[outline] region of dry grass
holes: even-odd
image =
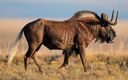
[[[6,55],[8,52],[9,47],[13,41],[14,41],[17,34],[20,30],[27,22],[31,21],[31,19],[27,19],[9,20],[4,19],[6,20],[0,20],[0,67],[0,80],[86,80],[128,80],[128,37],[124,34],[128,34],[127,21],[120,21],[116,28],[115,29],[117,32],[117,37],[115,40],[114,44],[100,44],[92,42],[85,52],[87,52],[86,57],[89,64],[91,68],[86,72],[83,71],[83,68],[81,63],[79,57],[77,58],[71,57],[70,60],[69,65],[67,66],[63,69],[58,69],[58,67],[62,64],[63,60],[63,56],[61,55],[61,51],[50,51],[46,48],[43,46],[37,54],[39,54],[37,56],[40,61],[43,71],[43,73],[38,72],[38,70],[36,66],[32,60],[31,59],[29,60],[28,69],[27,71],[24,70],[23,59],[23,54],[26,52],[27,48],[26,41],[23,36],[21,41],[19,49],[17,53],[17,54],[13,60],[13,62],[9,68],[6,67],[6,61],[5,59]]]
[[[6,66],[4,58],[1,58],[0,61],[0,80],[86,80],[84,79],[91,80],[127,80],[128,78],[128,56],[111,56],[103,55],[99,54],[101,55],[91,55],[91,57],[87,56],[89,57],[88,62],[91,68],[86,72],[83,71],[83,68],[79,58],[76,59],[76,58],[71,57],[70,60],[70,64],[63,69],[58,69],[58,66],[62,63],[62,59],[63,59],[60,55],[59,59],[53,60],[51,60],[53,56],[51,56],[43,57],[43,58],[38,56],[38,58],[41,62],[42,70],[43,68],[43,73],[38,72],[38,70],[33,61],[31,60],[29,60],[28,68],[29,67],[27,71],[24,70],[23,59],[22,60],[21,56],[16,56],[14,60],[13,61],[12,65],[8,68],[6,68]]]

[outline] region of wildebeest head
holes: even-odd
[[[113,28],[111,27],[117,24],[118,12],[117,12],[115,21],[113,23],[114,12],[113,10],[111,20],[108,19],[108,15],[104,13],[101,13],[101,16],[98,16],[95,12],[89,11],[80,11],[76,13],[72,18],[77,18],[77,20],[82,22],[85,26],[89,26],[89,28],[93,29],[91,30],[96,39],[96,42],[100,40],[101,42],[105,42],[109,43],[113,42],[113,40],[116,36],[116,34]]]
[[[112,43],[114,38],[116,37],[116,34],[113,28],[111,27],[117,24],[118,12],[117,12],[115,21],[113,22],[112,23],[113,19],[114,12],[113,10],[111,20],[109,20],[107,15],[104,13],[101,14],[100,22],[101,28],[100,26],[99,31],[96,41],[100,40],[102,42]]]

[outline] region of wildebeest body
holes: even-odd
[[[63,21],[57,21],[41,19],[38,19],[27,24],[20,32],[14,44],[15,44],[19,41],[21,37],[23,32],[24,32],[26,39],[28,43],[28,50],[25,55],[24,58],[25,70],[27,67],[27,59],[31,57],[34,61],[38,67],[40,72],[42,72],[41,68],[35,56],[35,52],[39,50],[42,44],[48,48],[49,50],[56,49],[63,50],[64,57],[64,61],[62,65],[59,67],[63,67],[68,64],[68,59],[73,52],[73,51],[78,54],[79,54],[85,71],[86,71],[86,64],[85,53],[85,49],[95,37],[97,40],[101,40],[102,42],[106,42],[108,43],[112,41],[115,37],[115,32],[112,28],[111,25],[115,25],[117,22],[117,15],[114,23],[111,23],[113,22],[107,20],[105,16],[105,14],[102,14],[101,18],[95,13],[94,12],[82,11],[82,12],[78,12],[78,14],[77,14],[70,19]],[[86,13],[89,14],[93,15],[93,19],[92,17],[86,17],[85,19],[85,16],[82,18],[78,18],[82,16],[83,16],[83,12],[86,16]],[[8,62],[10,62],[13,57],[9,56],[12,58],[9,58]],[[118,13],[117,14],[118,16]]]

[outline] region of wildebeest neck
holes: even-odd
[[[101,26],[99,23],[100,22],[81,22],[84,26],[85,27],[89,30],[87,31],[90,32],[93,37],[93,39],[97,38],[99,33],[99,30]]]

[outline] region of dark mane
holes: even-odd
[[[100,19],[100,18],[95,12],[86,10],[81,10],[83,11],[79,11],[74,14],[70,19],[75,19],[84,18],[91,17],[95,18]]]

